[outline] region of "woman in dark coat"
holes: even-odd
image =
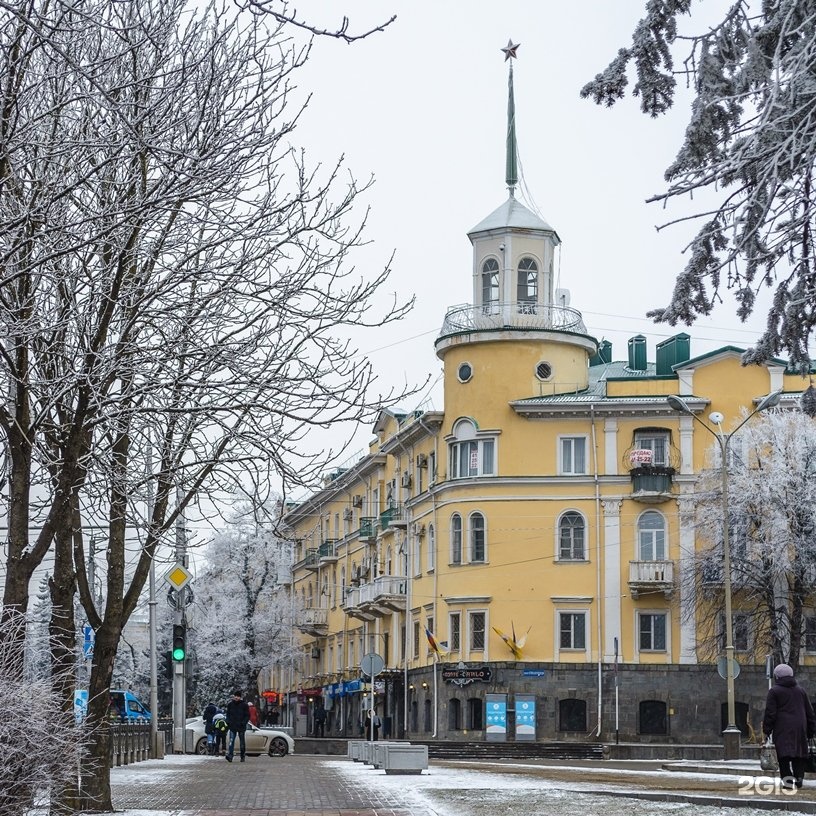
[[[808,752],[808,740],[816,734],[816,716],[806,693],[795,681],[791,667],[786,664],[780,664],[774,670],[775,685],[768,691],[763,722],[763,733],[767,737],[772,735],[779,763],[779,772],[785,788],[802,788],[805,762]]]

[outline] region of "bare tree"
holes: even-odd
[[[621,49],[610,65],[583,88],[580,94],[608,107],[624,97],[628,83],[627,70],[631,64],[638,79],[631,92],[639,97],[642,111],[654,117],[666,112],[674,103],[678,75],[695,89],[690,118],[676,160],[666,169],[667,190],[649,200],[663,202],[710,188],[720,204],[688,216],[703,223],[691,244],[687,267],[678,275],[671,304],[648,313],[659,322],[691,324],[697,316],[709,314],[719,300],[722,286],[734,291],[742,321],[752,313],[758,291],[767,286],[775,291],[764,334],[744,359],[745,363],[765,360],[783,351],[805,372],[809,366],[808,343],[816,326],[816,270],[814,266],[814,159],[816,155],[816,99],[813,67],[816,63],[816,1],[756,2],[741,0],[726,5],[721,21],[687,37],[679,33],[680,18],[691,14],[692,0],[649,0],[629,46]],[[676,67],[675,56],[679,49],[684,62]]]
[[[308,59],[309,48],[294,49],[281,29],[268,30],[267,21],[212,7],[197,12],[183,0],[73,5],[21,4],[1,28],[6,66],[4,138],[0,158],[0,381],[10,399],[0,410],[10,481],[6,498],[10,527],[3,614],[27,607],[30,575],[53,544],[52,602],[66,657],[74,619],[68,617],[74,581],[96,636],[87,723],[93,738],[82,786],[85,809],[111,810],[107,763],[107,694],[122,628],[135,608],[158,547],[180,513],[193,503],[218,509],[218,497],[249,479],[262,485],[273,475],[290,483],[309,483],[339,451],[309,452],[309,429],[371,418],[379,407],[397,402],[403,394],[375,394],[373,368],[358,354],[351,337],[403,317],[412,304],[380,300],[390,267],[361,276],[350,263],[353,251],[363,243],[364,212],[357,213],[358,199],[371,182],[360,185],[337,164],[312,166],[290,142],[302,107],[292,107],[293,73]],[[107,530],[104,606],[98,607],[86,573],[86,530]]]
[[[729,485],[728,517],[731,551],[734,627],[737,648],[761,661],[769,653],[777,663],[784,662],[798,668],[807,635],[806,613],[816,599],[816,423],[803,413],[774,411],[764,414],[744,427],[734,439],[735,449],[728,463]],[[722,593],[723,589],[722,514],[719,461],[716,468],[706,473],[698,484],[697,527],[701,540],[708,543],[698,551],[693,567],[699,605],[695,611],[701,653],[713,656],[723,648]],[[816,628],[808,636],[816,639]]]

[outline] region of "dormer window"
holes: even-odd
[[[517,295],[517,299],[519,306],[519,311],[523,313],[534,313],[538,297],[539,277],[538,264],[533,258],[525,257],[520,260],[518,270]]]
[[[497,260],[493,258],[489,258],[484,263],[482,267],[482,303],[486,313],[491,313],[493,307],[499,303],[499,265]]]

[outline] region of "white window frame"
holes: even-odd
[[[436,551],[436,531],[435,524],[429,522],[427,529],[428,533],[427,564],[427,571],[432,573],[435,569]]]
[[[559,515],[555,529],[555,534],[556,538],[555,545],[555,560],[560,563],[585,563],[589,561],[588,548],[588,525],[586,517],[583,513],[575,509],[570,508],[565,510]],[[565,517],[573,514],[579,516],[583,522],[584,541],[583,542],[583,558],[566,558],[561,555],[561,524]]]
[[[495,476],[498,472],[497,460],[498,456],[498,431],[479,431],[474,421],[468,418],[461,418],[454,425],[452,434],[445,439],[448,445],[448,471],[451,479],[459,479]],[[459,464],[464,455],[468,460],[467,473],[461,473]],[[486,456],[485,451],[490,448],[491,465],[489,469],[485,465]]]
[[[466,618],[467,634],[466,632],[467,653],[468,657],[473,654],[479,655],[481,660],[488,660],[488,635],[489,629],[488,610],[484,608],[466,610]],[[483,641],[484,639],[483,648],[479,649],[473,646],[474,627],[472,623],[474,615],[482,615],[484,620]]]
[[[453,654],[461,653],[462,649],[462,638],[463,634],[462,621],[462,611],[459,610],[448,612],[448,648],[450,653]],[[453,630],[452,619],[455,618],[458,620],[458,643],[454,645],[453,638]]]
[[[635,612],[635,646],[636,654],[659,655],[671,656],[671,618],[669,610],[665,609],[642,609]],[[649,649],[642,649],[640,640],[641,628],[641,617],[648,616],[663,616],[665,620],[665,643],[664,648],[660,649],[651,648]],[[654,629],[652,629],[652,636],[654,639]]]
[[[488,562],[487,548],[487,522],[485,514],[479,509],[468,514],[467,533],[467,557],[468,563],[485,564]],[[477,515],[480,516],[482,520],[483,548],[483,558],[478,560],[473,558],[473,535],[474,531],[473,522],[473,517]]]
[[[585,607],[557,606],[554,612],[555,617],[554,624],[554,642],[555,660],[559,661],[562,654],[571,656],[582,655],[584,661],[590,661],[591,639],[591,624],[590,609]],[[584,620],[584,633],[585,643],[584,647],[561,647],[561,615],[581,615]]]
[[[635,527],[636,535],[636,560],[641,561],[663,561],[668,560],[669,547],[668,534],[668,525],[667,520],[664,514],[657,510],[649,509],[641,513],[637,518]],[[662,530],[652,529],[641,529],[641,520],[650,515],[653,515],[661,518],[663,523]],[[647,558],[643,558],[643,544],[641,536],[645,533],[651,533],[651,555]],[[658,556],[658,550],[656,533],[662,532],[663,538],[662,544],[663,548],[663,554]]]
[[[565,476],[576,475],[588,475],[589,471],[588,465],[589,453],[589,439],[588,435],[582,434],[565,434],[557,437],[558,441],[558,473]],[[583,442],[583,449],[584,466],[583,470],[576,470],[574,466],[575,456],[574,450],[576,441]],[[564,446],[568,442],[572,443],[569,457],[565,456]]]
[[[449,564],[458,566],[463,563],[463,555],[465,540],[465,524],[463,519],[461,513],[456,512],[451,514],[449,525]],[[455,558],[457,546],[456,543],[456,532],[454,528],[454,519],[458,519],[459,524],[458,537],[458,559]]]
[[[668,467],[670,463],[671,435],[671,431],[658,429],[648,430],[636,430],[634,434],[634,447],[638,449],[652,450],[652,460],[651,464],[660,467]],[[654,441],[658,439],[664,440],[663,451],[663,456],[659,462],[655,455],[655,448]]]

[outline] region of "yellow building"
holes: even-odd
[[[797,402],[804,383],[778,360],[747,368],[740,366],[741,349],[730,347],[696,357],[691,353],[691,338],[682,332],[656,346],[652,363],[644,336],[632,336],[623,361],[613,361],[611,346],[589,336],[566,291],[553,289],[553,254],[560,241],[556,230],[515,199],[515,144],[511,126],[508,153],[508,199],[467,234],[473,246],[472,305],[449,309],[434,347],[444,366],[444,403],[442,411],[381,412],[367,456],[327,477],[323,487],[285,514],[296,550],[289,591],[297,610],[301,657],[294,673],[270,676],[269,685],[287,692],[297,734],[309,733],[313,706],[329,707],[328,734],[354,737],[370,696],[359,669],[364,655],[380,654],[385,666],[375,679],[376,704],[386,735],[471,740],[606,739],[619,728],[621,738],[717,743],[727,691],[711,656],[699,653],[693,581],[684,578],[696,548],[693,488],[713,440],[693,418],[673,410],[666,397],[678,394],[696,415],[721,412],[725,429],[766,395],[781,390],[783,404]],[[743,668],[736,692],[739,725],[746,731],[765,699],[764,665]]]

